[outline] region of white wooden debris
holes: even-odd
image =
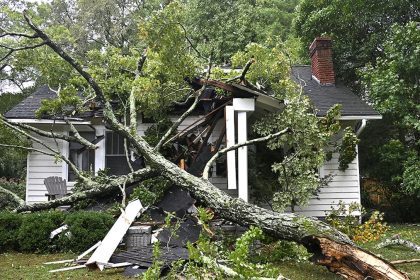
[[[52,239],[59,234],[64,231],[68,229],[68,224],[67,226],[66,224],[54,230],[50,233],[50,239]]]
[[[101,244],[101,241],[98,242],[87,250],[74,259],[63,260],[57,261],[48,262],[44,263],[45,265],[56,264],[67,263],[76,262],[80,260],[84,257],[90,253],[95,249]]]
[[[126,208],[117,220],[113,226],[102,241],[102,242],[89,259],[86,264],[87,267],[92,268],[98,268],[102,271],[105,267],[104,263],[107,263],[130,226],[136,217],[141,211],[141,213],[145,210],[139,200],[136,200],[129,203]]]

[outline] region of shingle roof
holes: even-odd
[[[322,86],[312,79],[311,70],[310,66],[292,66],[292,79],[303,86],[305,94],[310,98],[313,104],[318,111],[317,116],[324,116],[330,108],[336,104],[342,104],[341,116],[345,117],[380,117],[381,115],[357,96],[348,88],[343,85],[337,84],[333,86]],[[40,87],[31,95],[18,104],[12,109],[5,113],[5,117],[11,119],[15,118],[22,119],[36,119],[35,113],[40,108],[42,100],[55,98],[58,95],[45,85]],[[91,117],[96,114],[90,111],[80,113],[78,117]]]
[[[292,79],[297,83],[302,85],[305,93],[311,100],[316,109],[318,110],[317,115],[320,116],[324,116],[329,109],[336,104],[341,104],[342,108],[341,115],[347,117],[352,116],[356,117],[361,116],[376,117],[380,117],[381,115],[357,96],[347,87],[338,83],[333,86],[322,86],[318,84],[318,82],[312,79],[311,68],[310,66],[305,65],[303,66],[292,66]]]
[[[4,116],[11,119],[13,118],[26,119],[36,119],[35,112],[39,109],[41,105],[41,101],[45,99],[52,99],[57,96],[55,92],[51,91],[47,85],[39,87],[36,91],[7,112],[6,112]]]

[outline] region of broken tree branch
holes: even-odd
[[[154,149],[155,151],[159,151],[166,142],[166,141],[178,127],[193,111],[196,107],[199,101],[199,99],[206,87],[206,83],[204,83],[202,87],[197,91],[195,93],[195,98],[193,104],[180,116],[166,132],[164,136],[160,139],[158,143]],[[209,60],[207,72],[206,76],[206,80],[208,80],[210,76],[211,72],[212,64],[212,56],[210,56],[208,60]]]
[[[402,239],[398,237],[394,239],[387,239],[377,245],[377,248],[381,248],[394,245],[399,245],[404,246],[408,248],[417,252],[420,252],[420,246],[410,241]]]
[[[222,271],[227,275],[225,276],[231,277],[237,279],[237,278],[241,279],[244,278],[244,277],[232,269],[225,265],[221,264],[215,260],[203,255],[201,255],[201,259],[202,259],[204,263],[217,268]],[[276,278],[256,277],[252,277],[249,279],[254,280],[290,280],[281,275],[280,275]]]
[[[3,124],[28,138],[44,147],[51,152],[49,155],[60,159],[67,163],[68,165],[72,170],[78,178],[87,183],[91,183],[91,180],[84,176],[82,174],[74,164],[66,157],[59,152],[59,151],[55,150],[46,144],[41,140],[30,134],[20,128],[16,126],[13,126],[11,123],[7,122],[3,122]],[[52,138],[55,139],[54,134],[50,133],[52,134]],[[46,154],[44,150],[42,153]]]
[[[21,206],[25,205],[25,201],[22,199],[16,194],[15,193],[0,186],[0,193],[3,193],[9,196],[20,206]]]
[[[241,82],[245,80],[246,73],[248,72],[251,66],[255,61],[254,57],[253,59],[252,57],[246,64],[242,71],[240,75],[237,76],[227,80],[226,83],[229,83],[239,79]]]
[[[124,182],[129,184],[141,181],[150,178],[154,177],[158,174],[155,171],[149,168],[145,168],[126,175],[123,175],[113,179],[106,183],[101,184],[93,182],[93,183],[89,185],[91,188],[85,191],[77,192],[59,199],[53,200],[46,202],[32,204],[20,206],[14,210],[18,212],[37,211],[49,209],[64,205],[71,205],[78,201],[96,197],[99,195],[103,195],[107,193],[111,193],[119,191],[119,186]]]
[[[254,139],[241,143],[239,143],[223,149],[217,152],[207,163],[204,168],[202,178],[208,180],[209,172],[210,169],[215,160],[220,156],[230,151],[235,150],[241,147],[250,145],[261,142],[265,142],[278,137],[284,134],[291,132],[291,129],[287,128],[276,133],[272,134],[262,137]]]
[[[176,101],[173,101],[172,103],[179,106],[183,106],[187,104],[190,99],[194,98],[194,93],[190,94],[186,97],[184,101],[180,102]]]
[[[93,144],[86,139],[81,136],[75,126],[66,118],[64,120],[69,127],[71,132],[73,133],[73,138],[77,140],[76,142],[77,142],[85,146],[89,149],[97,149],[97,146]],[[51,134],[55,135],[52,131]],[[56,136],[55,138],[57,138]]]
[[[89,73],[85,71],[81,65],[73,58],[68,54],[57,44],[44,32],[35,25],[25,12],[23,14],[25,20],[30,28],[36,33],[37,37],[41,38],[45,43],[48,46],[57,54],[74,68],[86,81],[93,90],[98,98],[103,103],[104,107],[104,118],[112,125],[117,129],[117,133],[121,128],[121,126],[113,112],[112,107],[98,83],[95,80]]]
[[[37,34],[31,34],[33,35],[23,33],[15,32],[11,32],[4,29],[0,27],[0,38],[9,36],[14,37],[23,37],[31,39],[39,38]]]
[[[136,128],[137,130],[137,119],[136,102],[135,97],[134,86],[133,86],[130,93],[129,100],[130,121],[130,130],[132,134],[136,134],[137,133]],[[143,53],[139,59],[137,63],[137,67],[135,73],[135,81],[141,74],[141,72],[147,57],[147,49],[145,49]]]
[[[392,264],[402,264],[411,263],[415,263],[420,262],[420,259],[410,259],[408,260],[401,260],[391,261]]]
[[[41,129],[36,128],[32,126],[24,124],[25,123],[12,122],[6,118],[4,116],[0,115],[0,122],[6,122],[11,125],[14,126],[18,127],[25,130],[28,130],[37,134],[44,137],[50,138],[54,138],[62,140],[69,142],[76,142],[90,149],[95,149],[98,147],[85,139],[81,137],[82,141],[76,137],[71,136],[63,134],[57,133],[48,132]]]

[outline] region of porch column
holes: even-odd
[[[238,131],[238,143],[243,143],[247,141],[247,123],[248,113],[246,112],[251,112],[255,110],[255,100],[252,98],[233,98],[233,106],[235,111],[238,111],[238,123],[237,127]],[[249,147],[245,146],[238,149],[238,197],[248,202],[248,148]]]
[[[242,199],[247,202],[248,200],[248,148],[249,147],[245,146],[238,149],[238,197]],[[238,143],[242,143],[247,141],[247,112],[238,112]]]
[[[225,109],[226,131],[226,146],[229,147],[235,144],[235,119],[234,110],[233,106],[226,106]],[[234,150],[227,152],[227,167],[228,185],[228,189],[237,189],[236,170],[236,151]]]
[[[104,136],[104,139],[101,140],[96,144],[98,148],[95,151],[95,175],[97,175],[99,170],[104,170],[105,168],[105,135],[106,129],[104,125],[97,125],[99,126],[95,126],[96,136]]]

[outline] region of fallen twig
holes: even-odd
[[[420,259],[411,259],[407,260],[399,260],[391,261],[392,264],[398,264],[413,263],[420,262]]]
[[[377,246],[377,248],[382,248],[388,246],[395,245],[399,245],[404,246],[413,250],[417,252],[420,252],[420,246],[410,241],[402,239],[398,237],[394,239],[387,239],[383,242],[379,243]]]

